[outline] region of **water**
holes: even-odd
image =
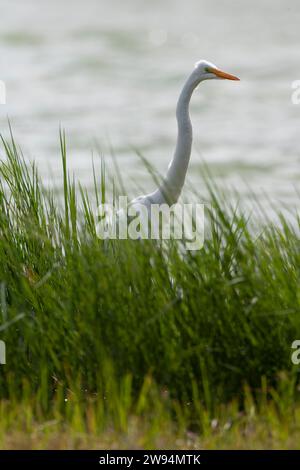
[[[108,155],[109,141],[113,145],[119,166],[132,194],[138,195],[137,186],[152,190],[153,184],[132,148],[137,146],[160,172],[164,172],[172,155],[176,137],[175,104],[182,84],[197,60],[205,58],[227,71],[240,76],[241,82],[208,82],[201,85],[192,100],[192,114],[194,129],[194,147],[188,179],[201,190],[202,160],[209,164],[217,181],[227,187],[234,185],[243,199],[249,195],[248,184],[262,201],[268,197],[275,202],[296,205],[296,191],[299,187],[300,165],[299,139],[300,107],[291,103],[292,82],[300,78],[299,62],[300,8],[298,0],[283,1],[269,0],[246,2],[235,0],[188,0],[184,2],[177,0],[152,1],[132,0],[123,1],[77,0],[29,0],[22,2],[15,0],[1,0],[0,65],[0,79],[5,80],[7,88],[7,106],[0,106],[0,131],[7,136],[7,115],[11,120],[16,138],[28,158],[37,160],[45,183],[52,177],[59,186],[60,164],[58,145],[58,131],[60,123],[66,130],[69,150],[69,166],[85,185],[91,186],[91,152],[99,149]]]

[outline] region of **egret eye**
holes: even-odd
[[[211,73],[211,72],[209,67],[205,67],[205,72],[207,73]]]

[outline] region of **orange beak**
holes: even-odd
[[[234,80],[240,80],[239,78],[235,76],[228,73],[222,71],[216,68],[210,68],[210,72],[215,74],[217,76],[223,79]]]

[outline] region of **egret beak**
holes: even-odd
[[[228,73],[222,71],[216,68],[212,68],[211,66],[210,71],[210,72],[223,79],[234,80],[240,80],[239,78],[235,76]]]

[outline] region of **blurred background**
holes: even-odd
[[[234,0],[150,0],[112,0],[108,1],[92,0],[25,0],[0,0],[1,14],[0,53],[0,79],[7,83],[7,105],[0,105],[0,129],[4,137],[8,135],[7,117],[11,120],[16,139],[28,159],[36,159],[45,183],[52,179],[59,185],[61,170],[58,133],[60,125],[66,129],[69,152],[69,168],[87,186],[92,185],[91,154],[104,154],[109,165],[112,146],[128,188],[135,195],[137,184],[150,191],[154,185],[132,147],[136,147],[163,174],[172,155],[176,138],[175,106],[183,83],[198,59],[207,59],[223,69],[240,77],[242,82],[206,82],[197,90],[192,100],[192,117],[194,129],[194,147],[188,179],[201,190],[201,173],[203,160],[208,164],[218,183],[226,187],[235,187],[242,198],[249,197],[249,186],[262,201],[266,198],[288,204],[297,202],[296,192],[300,174],[299,130],[300,118],[300,105],[291,104],[292,82],[300,78],[299,43],[300,6],[298,0],[255,0],[249,2]]]

